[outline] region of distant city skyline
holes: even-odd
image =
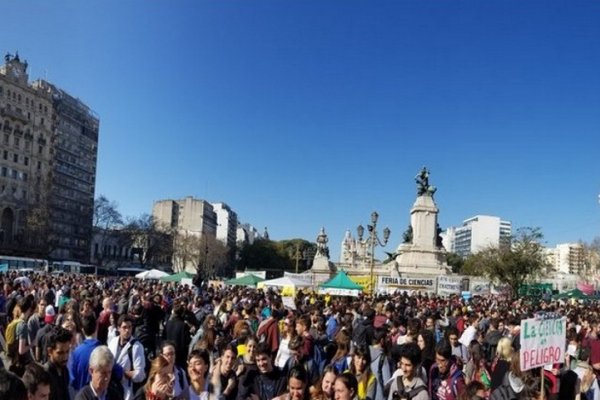
[[[389,244],[378,252],[395,250],[402,238],[416,194],[414,176],[425,164],[431,171],[441,228],[456,226],[472,215],[495,215],[512,223],[513,232],[523,226],[540,227],[549,246],[600,237],[600,164],[597,160],[600,136],[600,3],[583,1],[531,2],[503,1],[473,2],[244,1],[212,2],[180,1],[176,7],[165,1],[87,2],[61,0],[50,3],[41,1],[9,2],[3,5],[4,23],[0,26],[1,52],[19,53],[28,62],[30,79],[44,78],[78,97],[98,114],[100,121],[96,191],[117,202],[124,216],[151,214],[154,201],[189,196],[230,205],[242,223],[250,223],[261,233],[266,225],[272,240],[299,238],[314,241],[322,226],[327,231],[332,260],[337,260],[345,231],[368,223],[372,210],[380,213],[379,226],[392,229]]]

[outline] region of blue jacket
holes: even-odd
[[[92,351],[97,347],[101,345],[100,341],[96,339],[85,339],[80,345],[76,347],[72,354],[69,367],[70,383],[77,393],[78,391],[90,382],[89,367],[89,361]]]

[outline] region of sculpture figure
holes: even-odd
[[[415,178],[417,185],[417,195],[419,196],[426,195],[431,196],[435,193],[436,189],[435,187],[429,184],[429,171],[424,166],[419,173]]]
[[[327,245],[328,241],[328,238],[323,227],[321,230],[319,234],[316,239],[317,245],[317,249],[316,256],[322,256],[328,258],[329,258],[329,250]]]

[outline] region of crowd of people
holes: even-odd
[[[0,400],[144,400],[184,399],[261,400],[376,400],[575,399],[600,400],[597,375],[600,371],[600,306],[567,301],[511,299],[488,296],[469,299],[403,292],[355,297],[322,296],[309,292],[298,292],[292,303],[284,302],[278,291],[205,284],[198,287],[156,281],[63,274],[59,276],[35,272],[23,278],[11,271],[0,275],[0,312],[5,355],[0,367]],[[567,317],[567,344],[563,363],[526,371],[519,369],[520,321],[540,312],[550,312]]]

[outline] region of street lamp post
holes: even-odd
[[[367,225],[369,236],[363,242],[364,228],[361,224],[357,228],[358,240],[361,245],[368,246],[370,247],[370,253],[369,257],[370,265],[370,274],[371,294],[374,293],[374,251],[377,245],[384,247],[387,243],[391,232],[389,228],[384,228],[383,233],[383,242],[379,237],[377,230],[377,224],[379,215],[375,210],[371,214],[371,224]]]
[[[295,260],[295,273],[298,274],[299,272],[299,261],[302,260],[307,260],[308,256],[308,252],[306,250],[300,251],[300,245],[296,245],[296,247],[295,252],[293,257]]]

